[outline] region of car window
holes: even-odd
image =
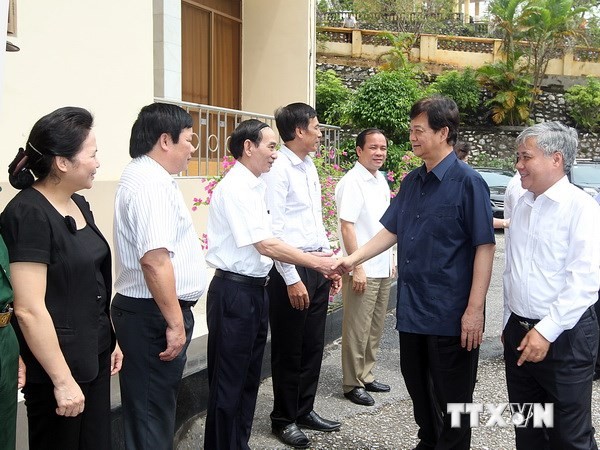
[[[578,183],[583,183],[592,185],[596,185],[600,186],[600,165],[586,164],[580,164],[572,166],[572,174],[571,174],[573,182]]]

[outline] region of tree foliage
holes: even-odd
[[[396,142],[407,142],[408,138],[409,112],[414,102],[425,94],[411,72],[403,71],[383,71],[376,74],[362,83],[349,102],[348,114],[351,122],[357,128],[377,127],[383,130],[389,138]]]
[[[525,53],[532,77],[534,92],[540,92],[543,79],[545,75],[550,59],[563,56],[564,50],[575,45],[578,39],[583,36],[583,30],[580,26],[585,8],[575,8],[572,0],[530,0],[527,4],[521,19],[524,27]],[[532,109],[536,96],[535,94],[530,106]]]
[[[589,77],[585,85],[576,85],[568,89],[565,95],[570,116],[574,119],[578,126],[593,132],[600,132],[600,82],[597,78]]]
[[[316,75],[316,108],[317,114],[320,120],[326,123],[333,124],[342,124],[342,117],[345,105],[350,96],[350,91],[344,85],[338,76],[332,69],[325,71],[317,70]]]
[[[459,109],[463,122],[466,117],[475,113],[481,102],[481,91],[477,79],[477,74],[475,70],[471,68],[467,68],[461,72],[454,70],[446,72],[438,76],[431,86],[432,90],[453,99],[456,103]]]

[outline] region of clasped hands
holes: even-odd
[[[356,263],[349,261],[351,257],[333,258],[333,251],[320,251],[318,252],[311,252],[311,254],[319,257],[319,263],[316,269],[320,272],[327,278],[331,280],[337,285],[338,281],[341,288],[341,276],[351,271]]]

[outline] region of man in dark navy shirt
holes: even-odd
[[[459,162],[453,150],[458,135],[459,113],[455,102],[443,96],[434,96],[415,102],[410,113],[410,139],[414,153],[423,159],[424,165],[408,174],[402,183],[399,193],[381,219],[384,228],[370,241],[351,255],[340,260],[339,265],[348,270],[397,243],[398,265],[397,329],[400,336],[400,354],[401,370],[409,393],[413,401],[415,419],[419,427],[417,449],[469,449],[471,436],[468,413],[461,416],[461,427],[452,428],[447,403],[472,403],[480,345],[483,337],[485,298],[490,281],[495,243],[488,187],[480,176],[468,166]]]

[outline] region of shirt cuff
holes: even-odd
[[[546,339],[551,343],[555,341],[560,335],[564,330],[552,320],[550,316],[546,316],[539,322],[535,325],[535,329]]]
[[[286,286],[289,286],[298,282],[302,280],[301,279],[296,269],[295,265],[290,264],[286,263],[282,263],[276,260],[276,268],[281,275],[285,282]]]

